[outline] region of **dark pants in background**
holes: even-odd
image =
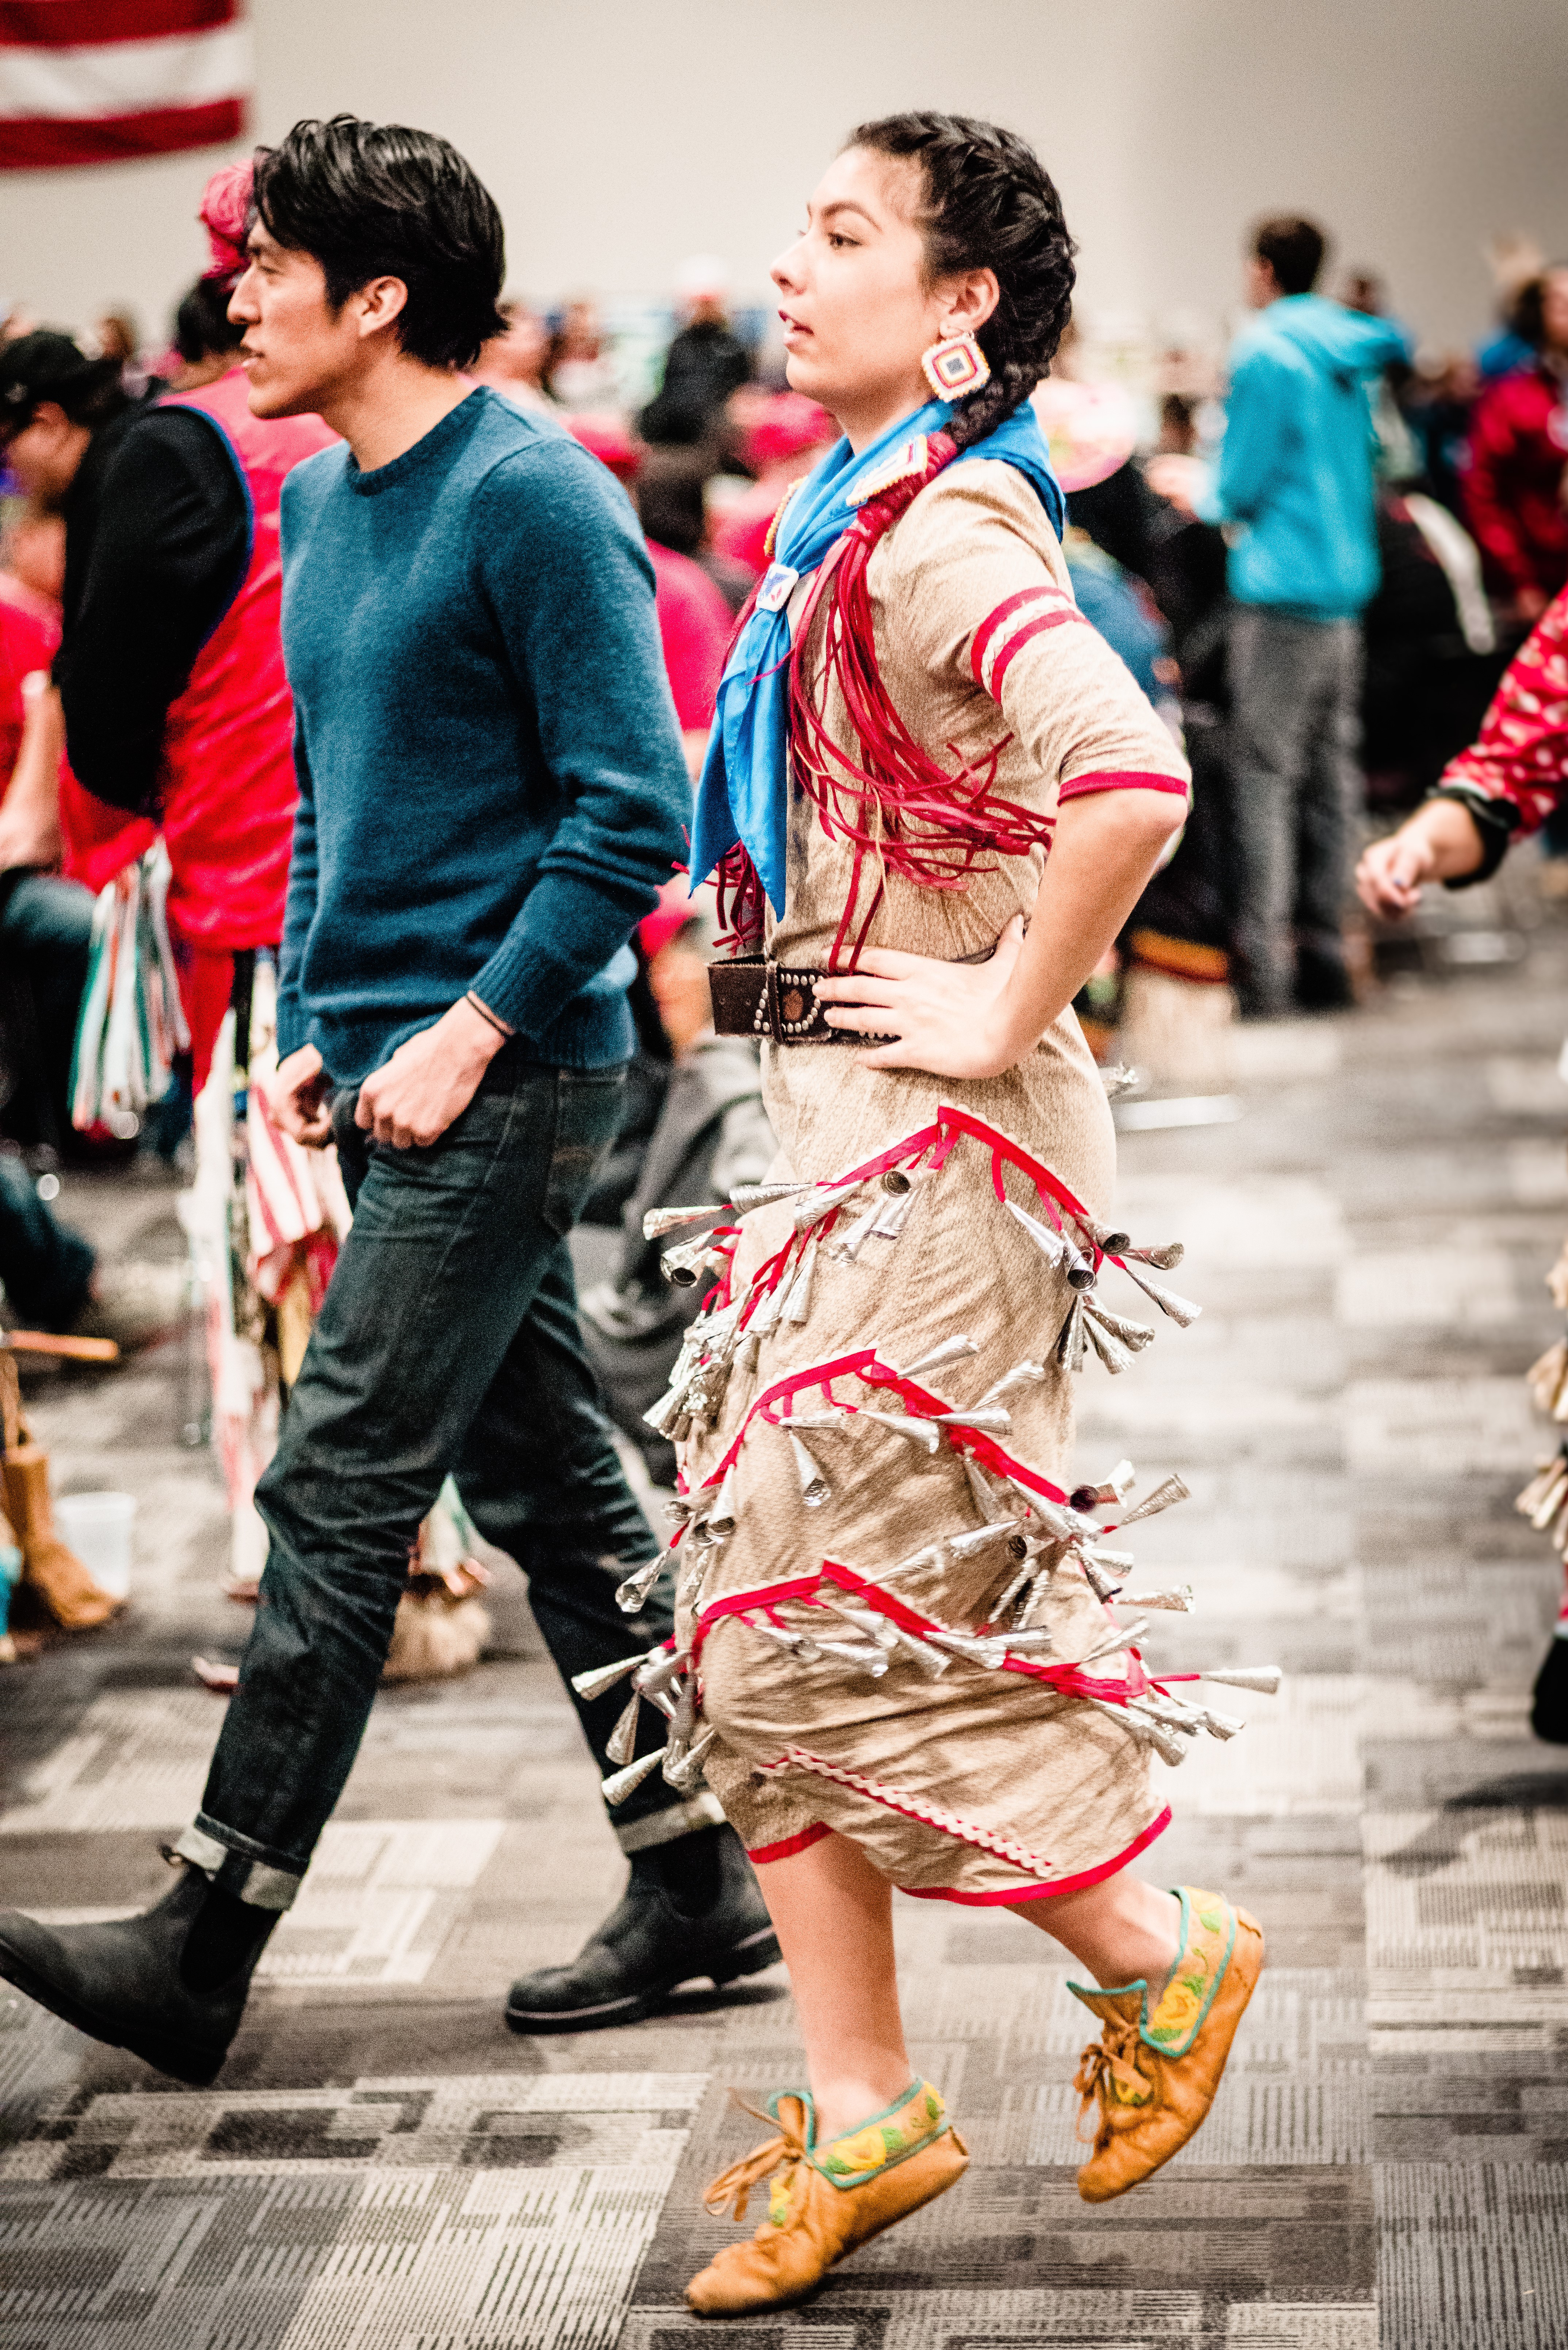
[[[5,1105],[5,1131],[26,1149],[44,1143],[58,1151],[70,1138],[69,1085],[77,1021],[87,972],[95,898],[78,883],[23,869],[0,875],[0,1023],[4,1028],[4,1056],[12,1084]]]
[[[1238,904],[1236,935],[1245,999],[1252,1010],[1274,1015],[1291,1008],[1299,954],[1324,965],[1343,963],[1341,917],[1349,882],[1355,820],[1363,797],[1358,766],[1361,635],[1355,620],[1302,621],[1265,607],[1238,604],[1231,608],[1227,660],[1234,736],[1234,795]]]
[[[476,1526],[526,1572],[535,1619],[564,1679],[670,1635],[669,1596],[657,1591],[634,1624],[615,1607],[616,1582],[659,1547],[626,1483],[580,1339],[566,1236],[618,1124],[623,1072],[556,1070],[521,1061],[509,1045],[492,1065],[473,1101],[433,1147],[401,1150],[368,1141],[351,1123],[351,1097],[339,1094],[334,1118],[356,1214],[256,1498],[271,1538],[256,1617],[196,1821],[179,1849],[258,1907],[287,1907],[350,1770],[379,1682],[417,1529],[450,1471]],[[614,1815],[628,1847],[661,1839],[650,1815],[686,1804],[655,1773]],[[604,1745],[628,1694],[620,1688],[577,1710],[601,1774],[610,1773]],[[639,1752],[662,1744],[664,1722],[645,1706]]]
[[[20,1155],[0,1153],[0,1274],[15,1326],[56,1332],[69,1331],[86,1305],[96,1262],[94,1252],[83,1236],[57,1220],[38,1195],[35,1180]]]

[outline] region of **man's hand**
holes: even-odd
[[[0,812],[0,872],[19,869],[49,870],[57,866],[61,854],[57,778],[65,743],[63,715],[57,691],[51,686],[46,671],[30,672],[22,681],[25,720],[19,750]]]
[[[275,1124],[294,1140],[309,1148],[324,1148],[331,1139],[331,1126],[326,1105],[328,1083],[318,1049],[308,1044],[286,1056],[263,1083],[266,1102]]]
[[[433,1144],[469,1105],[486,1066],[506,1038],[464,999],[452,1005],[441,1019],[398,1047],[388,1062],[364,1081],[355,1112],[357,1125],[380,1141],[400,1149]]]
[[[914,1068],[950,1077],[983,1077],[1000,1074],[1019,1057],[1018,1045],[1003,1014],[1004,998],[1023,943],[1023,916],[1014,916],[999,938],[994,954],[983,964],[969,965],[888,950],[867,951],[855,975],[815,982],[817,1000],[837,1007],[825,1013],[828,1026],[863,1033],[893,1034],[899,1041],[857,1055],[863,1066]]]

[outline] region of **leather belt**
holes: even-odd
[[[819,970],[784,966],[759,955],[712,962],[708,967],[715,1030],[719,1035],[769,1038],[777,1045],[838,1045],[862,1046],[892,1040],[889,1036],[830,1026],[815,999],[815,983],[827,974]]]

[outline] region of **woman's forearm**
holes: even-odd
[[[1070,1003],[1105,955],[1145,889],[1171,835],[1184,819],[1186,804],[1175,795],[1140,787],[1095,794],[1068,803],[1061,812],[1022,951],[1001,1003],[1008,1062],[1022,1059]]]

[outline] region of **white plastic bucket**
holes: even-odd
[[[54,1513],[57,1528],[67,1547],[78,1555],[101,1590],[119,1600],[128,1598],[130,1584],[132,1528],[137,1508],[135,1497],[117,1491],[67,1495],[54,1502]]]

